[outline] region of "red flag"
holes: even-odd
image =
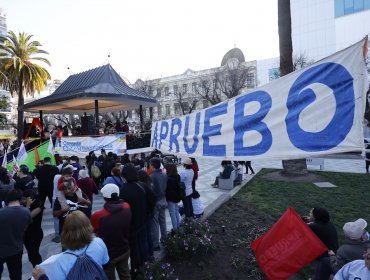
[[[38,166],[38,164],[40,160],[40,159],[37,148],[34,149],[35,157],[36,166]]]
[[[299,215],[295,212],[293,208],[289,208],[282,217],[263,235],[251,243],[251,247],[255,252],[257,261],[260,267],[269,279],[278,280],[286,279],[298,271],[324,252],[328,250],[322,242],[304,222]]]

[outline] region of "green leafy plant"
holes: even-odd
[[[167,237],[165,243],[165,247],[168,257],[175,259],[184,259],[189,258],[193,256],[200,255],[204,255],[212,253],[215,251],[216,247],[213,241],[208,222],[206,220],[205,222],[198,219],[193,219],[185,221],[184,225]]]
[[[157,261],[150,263],[145,263],[143,267],[141,267],[136,278],[136,279],[141,280],[178,280],[178,278],[175,274],[174,270],[169,263],[164,263]]]

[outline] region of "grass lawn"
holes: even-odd
[[[339,237],[339,245],[343,244],[345,240],[342,228],[346,222],[362,218],[370,223],[370,176],[366,174],[326,172],[312,172],[322,177],[325,182],[329,182],[337,186],[336,188],[320,188],[312,183],[290,182],[275,181],[264,179],[263,175],[277,170],[268,169],[264,169],[235,195],[233,199],[246,202],[253,207],[276,220],[285,212],[288,207],[292,207],[302,216],[308,215],[309,210],[314,207],[324,207],[329,211],[331,218],[337,229]],[[306,279],[312,275],[314,268],[314,264],[310,264],[308,267],[298,273],[299,276]]]
[[[337,186],[337,188],[320,188],[312,183],[284,182],[278,181],[272,181],[262,178],[264,174],[271,172],[271,169],[264,169],[243,188],[239,192],[234,198],[238,200],[245,201],[277,220],[291,205],[300,215],[308,215],[309,210],[314,207],[325,207],[330,213],[332,222],[336,225],[340,240],[341,245],[344,240],[342,228],[345,222],[353,221],[361,217],[370,223],[370,176],[366,174],[323,172],[313,172],[324,178],[326,182],[329,182]]]

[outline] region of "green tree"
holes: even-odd
[[[33,98],[35,91],[39,92],[45,88],[48,79],[50,79],[50,73],[43,67],[33,62],[35,61],[44,63],[50,66],[50,62],[45,58],[38,55],[48,54],[48,52],[40,49],[41,44],[37,41],[33,41],[31,40],[33,36],[23,32],[18,33],[18,37],[14,32],[10,31],[7,36],[0,36],[0,70],[2,74],[0,77],[0,85],[5,89],[9,90],[12,95],[17,94],[18,98],[18,109],[17,134],[18,145],[21,141],[23,136],[23,122],[24,112],[19,109],[24,103],[24,97],[30,94]]]
[[[278,0],[278,20],[279,40],[280,62],[280,75],[283,76],[288,74],[294,71],[293,57],[292,54],[293,51],[291,33],[291,19],[290,4],[290,0]],[[307,173],[306,159],[299,159],[295,160],[283,160],[282,165],[283,163],[284,173],[289,176],[302,175]]]

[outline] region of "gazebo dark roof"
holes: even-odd
[[[158,105],[156,99],[129,87],[112,67],[110,64],[69,76],[57,89],[55,92],[48,96],[28,103],[18,109],[29,112],[37,112],[42,111],[46,113],[73,113],[77,114],[87,112],[94,112],[95,108],[95,100],[98,100],[100,112],[109,111],[126,110],[137,109],[141,104],[144,108]]]

